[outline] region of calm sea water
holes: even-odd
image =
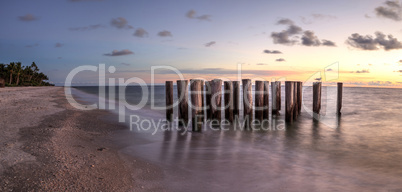
[[[342,115],[338,118],[335,114],[336,87],[323,87],[322,121],[314,121],[309,113],[312,105],[312,89],[308,86],[303,93],[304,107],[300,117],[292,124],[283,124],[284,116],[284,86],[282,92],[282,110],[280,116],[270,116],[270,125],[282,125],[282,129],[246,131],[232,128],[228,131],[207,129],[200,133],[176,131],[164,131],[158,130],[155,134],[152,127],[147,131],[135,129],[116,133],[115,139],[122,147],[121,152],[145,159],[161,167],[164,171],[164,181],[168,191],[312,191],[402,191],[402,89],[362,88],[344,88]],[[135,111],[126,111],[128,126],[128,115],[138,115],[141,119],[156,120],[165,119],[165,111],[151,109],[150,92],[147,103],[143,109]],[[77,87],[73,94],[89,102],[97,101],[98,87]],[[139,103],[143,95],[140,87],[133,86],[126,89],[126,96],[128,103],[135,104]],[[164,86],[154,86],[155,106],[165,106]],[[107,103],[120,103],[118,99],[110,101],[106,97]],[[177,117],[177,107],[173,110]],[[176,89],[174,99],[177,100]],[[111,111],[117,114],[117,109]],[[117,122],[116,116],[113,120]]]

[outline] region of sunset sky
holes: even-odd
[[[327,1],[318,0],[280,1],[226,1],[206,0],[202,1],[128,0],[15,0],[0,2],[0,63],[20,62],[24,65],[29,65],[34,61],[55,85],[63,85],[67,75],[72,69],[82,65],[97,65],[101,63],[116,67],[116,72],[106,77],[123,78],[140,77],[149,83],[151,66],[169,65],[180,70],[186,78],[226,78],[234,80],[237,78],[236,69],[241,66],[243,73],[242,78],[262,78],[270,81],[279,79],[307,81],[316,72],[335,72],[339,70],[339,78],[331,81],[343,81],[346,85],[402,87],[402,3],[398,1],[370,0],[349,0]],[[77,85],[86,85],[97,84],[97,75],[94,71],[77,75],[73,82]],[[163,71],[159,70],[156,75],[156,83],[162,83],[166,80],[175,80],[179,78],[171,71]]]

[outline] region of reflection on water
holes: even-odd
[[[169,191],[220,191],[224,190],[237,191],[402,191],[402,141],[402,127],[400,121],[402,114],[402,89],[350,88],[344,88],[344,101],[341,118],[335,116],[334,88],[329,88],[322,105],[325,123],[313,120],[305,108],[296,122],[290,125],[285,125],[285,129],[262,131],[221,130],[215,131],[208,129],[201,133],[188,132],[187,134],[177,131],[159,131],[154,135],[150,134],[151,130],[147,132],[135,130],[131,133],[127,131],[116,133],[116,141],[122,145],[122,152],[134,155],[152,162],[160,166],[165,172],[164,177]],[[142,117],[155,119],[164,118],[164,111],[157,111],[147,110],[141,113]],[[304,103],[306,108],[311,107],[311,91],[306,89],[304,93]],[[280,116],[270,117],[271,124],[280,124],[284,120],[283,109]]]

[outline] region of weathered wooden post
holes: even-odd
[[[264,100],[263,107],[264,105],[263,114],[263,118],[265,119],[269,119],[269,84],[270,86],[269,81],[264,81]]]
[[[239,81],[232,81],[233,89],[233,113],[234,119],[239,118],[240,104],[239,100],[240,98],[240,85]]]
[[[250,79],[244,79],[242,80],[243,90],[243,115],[245,126],[247,129],[251,128],[252,118],[252,107],[253,103],[252,98],[252,83]]]
[[[206,114],[207,120],[210,120],[212,116],[211,99],[211,85],[210,81],[205,81],[205,86],[206,94],[205,92],[206,102]]]
[[[277,115],[279,115],[279,112],[281,108],[281,82],[279,81],[275,81],[277,82],[271,82],[272,100],[272,114]]]
[[[317,114],[317,116],[320,112],[321,106],[321,82],[314,82],[313,85],[313,112],[315,113],[314,116]]]
[[[165,84],[166,103],[166,117],[167,121],[172,121],[173,119],[173,81],[166,81]]]
[[[298,107],[299,113],[298,113],[300,116],[302,105],[302,98],[303,100],[302,95],[302,87],[303,83],[301,82],[297,82],[297,84],[298,92],[297,90],[298,96]]]
[[[293,82],[293,106],[294,104],[293,109],[293,119],[296,120],[297,120],[299,110],[298,109],[298,91],[297,82]]]
[[[191,96],[191,100],[192,118],[192,130],[196,132],[198,132],[202,130],[203,119],[201,118],[203,117],[202,112],[203,112],[202,105],[202,80],[198,80],[194,79],[190,81],[190,85],[191,93],[190,91]]]
[[[337,84],[337,114],[340,115],[341,113],[342,103],[343,87],[343,83],[339,82]]]
[[[177,94],[179,103],[178,106],[178,114],[179,126],[187,126],[189,120],[188,113],[188,80],[177,80]]]
[[[293,122],[293,96],[294,96],[293,92],[294,86],[293,88],[294,83],[290,81],[286,81],[285,84],[285,121],[288,122]]]
[[[232,82],[230,81],[225,81],[224,84],[224,88],[225,112],[225,119],[229,121],[231,123],[233,123],[233,110],[234,106],[233,97],[233,89]]]
[[[212,116],[212,118],[211,119],[216,122],[217,121],[220,126],[221,122],[221,114],[222,108],[221,110],[222,100],[222,80],[218,79],[215,79],[210,82],[211,84],[211,106],[212,112],[211,110]]]
[[[255,120],[257,120],[261,123],[263,119],[263,113],[264,95],[264,85],[263,81],[255,81],[255,108],[254,110]]]

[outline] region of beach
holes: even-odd
[[[160,178],[162,174],[158,167],[140,159],[120,153],[117,145],[111,141],[111,133],[117,130],[125,130],[126,126],[118,124],[113,124],[106,120],[110,116],[109,112],[100,110],[84,111],[74,109],[67,101],[64,95],[64,87],[24,87],[16,88],[8,87],[0,89],[0,191],[124,191],[146,191],[153,190],[163,191],[160,182],[154,182],[155,178]]]

